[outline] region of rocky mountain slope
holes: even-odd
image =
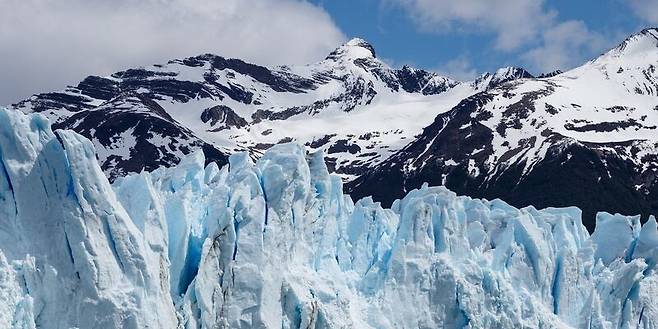
[[[99,165],[92,142],[70,130],[53,131],[45,117],[0,109],[0,327],[15,329],[48,328],[428,328],[655,328],[658,324],[658,277],[655,270],[658,253],[658,231],[654,217],[641,227],[638,218],[599,213],[596,230],[591,236],[582,224],[579,208],[517,209],[499,200],[489,201],[460,197],[443,187],[420,187],[385,209],[368,197],[355,202],[342,192],[341,177],[329,174],[321,152],[308,154],[302,145],[288,143],[271,147],[254,163],[247,152],[232,155],[223,169],[211,162],[207,167],[201,151],[183,158],[179,165],[119,178],[111,185]]]
[[[303,66],[268,68],[214,55],[205,55],[119,72],[107,77],[91,77],[63,91],[36,95],[11,107],[27,113],[38,112],[52,120],[56,128],[72,129],[93,140],[103,169],[112,180],[128,173],[174,165],[185,155],[201,148],[209,161],[225,164],[229,154],[246,150],[255,158],[274,144],[295,140],[314,150],[324,150],[330,169],[345,179],[347,191],[356,197],[370,195],[387,205],[422,183],[443,184],[459,193],[478,197],[501,198],[517,206],[580,206],[585,214],[585,224],[592,230],[595,213],[600,210],[629,214],[658,212],[656,181],[658,107],[656,66],[658,62],[657,30],[650,28],[630,37],[616,48],[576,69],[534,77],[521,68],[505,68],[467,82],[458,82],[431,72],[405,67],[395,70],[378,59],[372,46],[361,39],[353,39],[316,63]],[[535,188],[546,193],[531,193]]]
[[[538,207],[578,205],[585,213],[586,224],[591,231],[595,212],[603,210],[613,212],[650,214],[658,212],[658,81],[658,30],[650,29],[628,38],[622,44],[583,66],[548,78],[517,80],[468,97],[451,110],[437,116],[433,123],[425,128],[422,134],[403,149],[350,183],[354,195],[372,195],[388,204],[424,182],[443,185],[459,193],[478,197],[501,198],[519,206],[533,205]]]

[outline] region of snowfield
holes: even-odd
[[[68,130],[52,131],[48,120],[39,115],[0,109],[0,328],[465,328],[654,328],[658,327],[658,276],[655,271],[658,247],[658,233],[654,217],[641,227],[639,218],[599,213],[596,229],[591,237],[581,222],[579,208],[517,209],[499,200],[488,201],[459,196],[442,187],[424,187],[411,191],[387,210],[367,197],[356,202],[343,194],[341,177],[329,173],[321,152],[310,154],[295,142],[272,147],[254,164],[247,153],[231,155],[229,166],[205,165],[201,151],[185,158],[178,166],[127,176],[110,185],[99,165],[92,142]]]

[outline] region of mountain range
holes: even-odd
[[[488,199],[499,198],[515,206],[556,207],[577,206],[583,210],[584,225],[592,231],[596,211],[645,216],[658,213],[658,29],[646,29],[624,40],[620,45],[575,69],[536,76],[521,68],[511,67],[487,73],[471,81],[457,81],[429,71],[408,67],[392,68],[377,57],[374,47],[362,39],[353,39],[331,52],[325,59],[310,65],[267,67],[210,54],[206,54],[118,72],[108,76],[89,76],[78,84],[59,91],[39,94],[7,107],[27,113],[39,113],[48,118],[56,129],[70,129],[92,140],[102,168],[111,181],[125,175],[177,164],[186,155],[202,149],[207,163],[228,164],[228,156],[245,150],[255,160],[273,145],[294,141],[325,153],[329,168],[343,179],[346,191],[355,198],[371,195],[386,207],[423,183],[443,185],[459,194]]]

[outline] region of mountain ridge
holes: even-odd
[[[195,150],[205,150],[207,160],[225,164],[229,154],[247,150],[255,158],[272,145],[293,140],[326,153],[329,167],[345,180],[347,191],[357,196],[388,194],[381,201],[387,204],[425,181],[447,185],[460,194],[490,198],[500,197],[516,206],[527,206],[531,201],[540,207],[577,205],[585,210],[587,227],[592,229],[596,211],[656,214],[658,203],[650,201],[658,195],[655,161],[658,147],[655,138],[658,85],[658,51],[650,41],[657,36],[654,28],[635,34],[600,57],[569,71],[535,77],[522,68],[503,68],[463,83],[435,73],[409,67],[391,68],[376,57],[374,47],[362,39],[352,39],[316,63],[300,66],[266,67],[209,54],[170,61],[165,64],[121,71],[107,77],[88,77],[79,84],[61,92],[38,94],[11,107],[27,113],[40,112],[52,120],[56,128],[74,129],[95,142],[103,168],[112,180],[128,173],[173,165]],[[532,185],[545,181],[544,176],[566,181],[561,187],[550,187],[545,200],[527,200],[525,196]],[[393,179],[401,183],[394,192],[385,183]],[[587,198],[587,191],[600,191],[601,198]],[[631,59],[612,55],[633,50]],[[568,184],[570,177],[581,177],[577,187]]]

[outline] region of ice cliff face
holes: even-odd
[[[385,209],[367,198],[354,203],[342,192],[341,179],[328,173],[321,153],[308,155],[303,147],[293,144],[276,145],[254,164],[246,154],[231,155],[229,166],[220,169],[214,163],[206,167],[201,153],[185,158],[179,166],[125,177],[110,185],[98,165],[92,143],[70,131],[52,131],[44,118],[0,109],[0,328],[15,328],[462,328],[572,327],[585,328],[655,328],[658,324],[658,277],[655,272],[658,246],[658,232],[653,217],[642,227],[638,217],[598,214],[596,231],[591,237],[582,225],[578,208],[516,209],[502,202],[460,197],[442,187],[421,187]]]

